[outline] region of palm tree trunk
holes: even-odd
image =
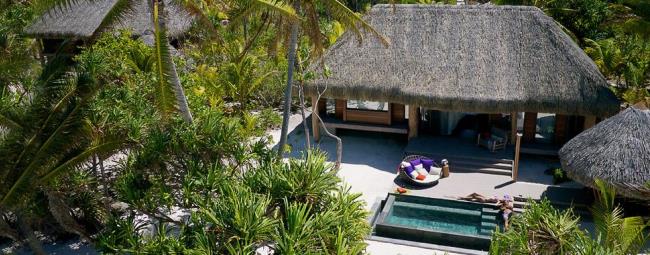
[[[66,232],[73,233],[78,235],[85,240],[92,241],[92,240],[86,232],[83,226],[81,226],[71,214],[70,214],[72,210],[66,205],[64,200],[60,195],[53,191],[48,191],[45,192],[48,202],[48,206],[52,215],[56,221]]]
[[[305,134],[305,147],[309,154],[310,148],[311,150],[310,136],[309,127],[307,123],[305,112],[305,108],[304,85],[304,79],[301,79],[299,87],[299,94],[300,108],[302,120],[303,130]],[[302,63],[303,63],[301,59],[300,55],[297,54],[296,57],[298,71],[301,75],[303,74]]]
[[[308,151],[312,148],[309,147],[311,146],[310,141],[310,133],[309,128],[307,124],[305,112],[305,106],[304,93],[303,84],[301,84],[299,89],[299,93],[300,107],[302,120],[303,130],[305,134],[305,147]]]
[[[103,158],[99,158],[99,181],[100,179],[101,183],[105,183],[101,186],[103,187],[103,191],[105,196],[108,196],[108,187],[105,174],[104,160]]]
[[[291,111],[292,93],[293,74],[295,65],[297,44],[298,38],[299,26],[298,21],[294,21],[291,26],[291,31],[289,48],[288,55],[288,67],[287,84],[285,89],[284,98],[285,102],[284,103],[283,119],[280,140],[278,146],[278,157],[282,158],[287,141],[288,128],[290,115]],[[299,1],[295,0],[293,3],[295,11],[299,13]]]

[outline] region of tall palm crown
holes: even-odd
[[[96,140],[90,135],[91,131],[88,119],[89,103],[100,87],[95,77],[96,71],[93,64],[71,67],[68,58],[55,58],[48,63],[35,85],[36,89],[32,98],[19,111],[17,107],[3,107],[0,111],[0,152],[3,156],[0,160],[0,211],[10,208],[19,208],[30,201],[35,193],[58,175],[85,162],[92,155],[110,152],[122,143],[119,139]],[[7,97],[0,97],[0,106],[9,102]]]
[[[291,105],[293,76],[296,60],[296,51],[300,32],[306,36],[311,46],[311,59],[319,59],[325,48],[324,41],[328,38],[321,32],[320,25],[321,11],[327,13],[330,18],[337,21],[357,36],[360,43],[363,39],[362,30],[366,30],[372,35],[378,38],[387,46],[388,41],[384,38],[356,13],[351,10],[339,0],[315,0],[311,1],[289,0],[235,0],[235,9],[241,18],[263,17],[263,23],[269,22],[273,24],[279,29],[277,38],[286,42],[288,55],[288,61],[287,84],[285,88],[283,120],[280,140],[278,146],[278,156],[282,155],[287,141],[288,125]]]

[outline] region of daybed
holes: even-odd
[[[398,173],[399,177],[406,181],[406,182],[415,186],[432,186],[437,184],[442,175],[442,170],[438,164],[433,160],[423,156],[419,155],[411,155],[404,158],[398,166]],[[416,171],[414,164],[412,163],[421,164],[425,171],[424,178],[420,177],[420,179],[414,176],[421,175],[417,173],[412,174],[409,172]],[[409,166],[411,167],[409,170]]]

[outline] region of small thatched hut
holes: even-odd
[[[25,34],[43,40],[44,47],[46,53],[56,50],[59,44],[65,39],[70,39],[82,42],[97,34],[103,20],[119,1],[116,0],[82,0],[74,1],[68,8],[53,8],[38,18],[25,30]],[[124,18],[114,24],[110,29],[130,29],[134,36],[138,37],[144,35],[153,29],[152,7],[147,0],[136,0],[133,7]],[[166,24],[168,36],[172,38],[178,38],[183,36],[189,29],[193,22],[193,17],[188,11],[175,4],[170,0],[165,0]]]
[[[639,104],[625,110],[618,114],[601,122],[580,134],[565,144],[561,149],[559,153],[563,168],[571,178],[585,185],[593,187],[595,179],[601,179],[615,186],[617,190],[621,195],[637,199],[650,200],[650,189],[647,185],[650,180],[650,111],[645,104]]]
[[[332,75],[321,75],[305,84],[306,95],[314,97],[322,92],[322,97],[335,101],[335,122],[384,124],[390,126],[405,120],[406,111],[410,117],[408,129],[409,137],[417,136],[420,118],[426,110],[448,113],[454,112],[516,115],[525,112],[524,139],[535,139],[537,113],[555,114],[557,130],[565,131],[571,117],[580,119],[580,125],[592,126],[598,117],[605,117],[618,112],[619,102],[607,87],[607,83],[593,62],[553,20],[536,7],[518,6],[376,5],[368,13],[365,19],[391,43],[387,46],[369,35],[360,44],[352,32],[344,33],[312,69],[318,72],[322,62]],[[371,107],[360,108],[350,104],[351,99],[358,106],[360,101],[380,101]],[[325,114],[324,99],[316,107],[319,114]],[[516,118],[512,118],[512,129],[516,128]],[[561,132],[556,132],[557,136],[567,137]]]

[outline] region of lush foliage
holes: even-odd
[[[596,232],[591,233],[580,228],[580,218],[570,209],[562,211],[553,207],[547,199],[540,202],[532,202],[523,213],[511,218],[510,229],[504,232],[494,234],[489,254],[636,254],[641,253],[648,238],[646,230],[648,226],[640,216],[625,217],[621,208],[615,204],[615,190],[610,186],[597,179],[598,193],[597,200],[592,207],[591,211]]]
[[[378,2],[431,4],[450,1],[409,0],[399,1],[268,1],[264,0],[182,1],[197,16],[199,24],[186,38],[179,38],[180,54],[170,47],[163,22],[156,22],[151,46],[126,31],[98,35],[89,40],[73,59],[41,56],[39,42],[22,36],[23,29],[46,7],[74,2],[69,0],[9,1],[0,2],[0,154],[0,236],[18,242],[26,242],[35,253],[44,253],[35,232],[59,238],[77,236],[89,241],[105,253],[130,253],[249,254],[258,249],[272,249],[281,254],[361,254],[365,246],[363,239],[369,232],[360,198],[343,186],[321,152],[307,150],[303,158],[284,161],[277,159],[270,150],[265,133],[269,127],[278,127],[281,121],[276,109],[282,104],[288,69],[294,59],[298,84],[311,77],[305,69],[347,29],[357,33],[372,29],[359,18],[359,12]],[[621,97],[631,102],[647,96],[649,53],[647,21],[649,6],[642,1],[627,0],[614,3],[598,0],[521,2],[517,4],[536,4],[550,14],[572,34],[616,87]],[[546,202],[535,204],[522,216],[513,219],[512,230],[497,235],[493,249],[527,253],[546,249],[556,251],[600,251],[626,253],[637,250],[644,224],[637,218],[626,218],[612,203],[611,193],[603,193],[601,205],[593,208],[599,226],[596,240],[577,228],[577,219],[572,213],[556,211]],[[289,58],[292,24],[297,24],[295,59]],[[102,25],[107,26],[119,19],[125,9],[116,9]],[[296,105],[289,100],[286,109]]]
[[[38,74],[38,62],[34,57],[37,53],[35,40],[26,39],[21,36],[22,30],[33,18],[33,12],[29,5],[22,3],[9,4],[4,1],[0,3],[0,90],[8,89],[9,84],[28,83]]]
[[[292,159],[288,164],[278,161],[263,149],[258,148],[254,158],[238,159],[232,158],[238,167],[233,169],[227,165],[187,155],[174,159],[162,159],[167,165],[156,159],[147,158],[147,162],[154,165],[141,165],[140,160],[133,160],[118,179],[117,183],[119,197],[152,218],[157,230],[140,233],[132,230],[145,227],[132,216],[125,219],[117,215],[112,218],[98,241],[100,250],[113,253],[135,251],[148,253],[155,252],[251,254],[255,249],[271,244],[282,254],[316,253],[329,254],[350,250],[360,251],[364,247],[363,240],[369,229],[364,221],[365,213],[357,196],[338,186],[339,180],[321,153],[313,152],[302,159]],[[182,157],[191,165],[186,173],[177,173],[173,176],[157,177],[161,172],[158,166],[169,165]],[[172,208],[185,208],[188,216],[181,220],[154,216],[163,214]],[[212,130],[211,134],[226,132]],[[174,185],[182,187],[174,192]],[[175,230],[171,232],[160,229]]]

